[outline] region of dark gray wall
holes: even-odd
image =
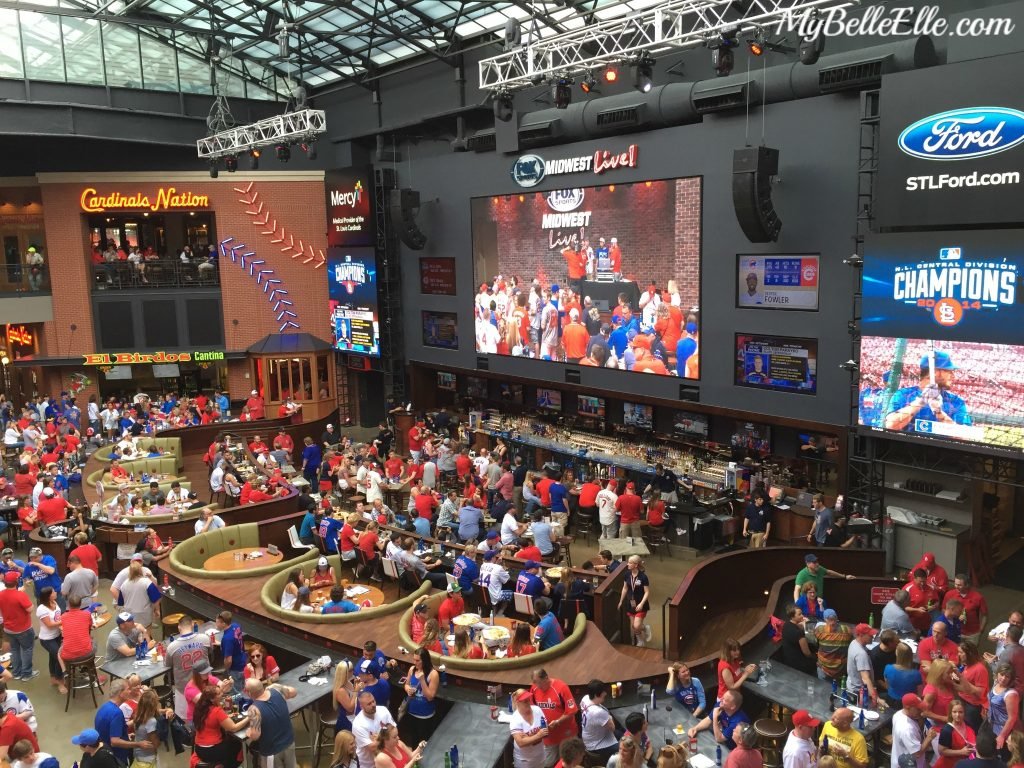
[[[562,157],[639,143],[639,168],[604,176],[604,184],[698,175],[703,177],[702,328],[700,402],[752,412],[838,424],[849,423],[850,375],[838,366],[851,356],[847,324],[852,314],[853,271],[841,261],[854,250],[860,106],[858,94],[844,94],[767,106],[765,144],[780,149],[780,183],[774,187],[773,199],[784,224],[778,244],[749,244],[738,227],[732,203],[732,151],[745,145],[744,115],[707,116],[701,124],[538,150],[543,157]],[[471,255],[470,197],[520,192],[510,179],[511,156],[444,153],[437,145],[412,147],[412,162],[397,165],[402,185],[418,189],[423,203],[419,219],[430,239],[424,252],[403,251],[403,297],[407,359],[475,369],[472,299],[474,284]],[[735,309],[736,253],[818,253],[822,254],[819,313]],[[812,396],[752,390],[733,386],[734,333],[749,332],[814,337],[819,340],[818,395]],[[653,397],[677,400],[681,379],[582,367],[582,386],[623,394],[640,392]],[[419,256],[454,256],[457,261],[459,298],[424,296],[419,294]],[[421,346],[420,309],[459,311],[461,349],[449,352]],[[563,384],[564,364],[490,356],[490,371]],[[581,173],[544,182],[530,192],[593,183],[598,177]],[[758,143],[761,129],[760,111],[751,110],[751,143]]]

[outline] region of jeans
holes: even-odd
[[[601,530],[602,528],[601,537],[604,538],[617,538],[618,527],[618,523],[617,521],[610,524],[601,524]]]
[[[49,656],[48,663],[50,676],[54,679],[62,679],[64,674],[59,659],[59,652],[63,639],[59,636],[51,639],[40,639],[40,643],[47,652]]]
[[[11,656],[11,672],[15,680],[30,675],[33,670],[33,653],[35,638],[34,629],[30,628],[20,633],[8,633],[6,637],[10,640]]]

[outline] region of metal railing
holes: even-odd
[[[93,290],[114,290],[160,288],[185,288],[219,286],[219,267],[217,263],[204,260],[186,263],[176,259],[163,259],[157,260],[145,261],[138,265],[127,262],[107,262],[91,265]]]
[[[15,264],[7,263],[0,274],[0,294],[7,293],[51,293],[51,287],[48,264],[32,266],[24,264]]]

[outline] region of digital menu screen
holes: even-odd
[[[736,334],[735,384],[742,386],[813,395],[816,391],[816,372],[817,340],[804,338],[763,336],[750,334]]]
[[[380,332],[375,251],[371,248],[329,248],[326,266],[329,283],[329,303],[336,348],[340,351],[376,357],[380,357]]]
[[[427,311],[423,310],[421,314],[422,324],[422,339],[425,346],[444,349],[458,349],[459,343],[457,313]]]

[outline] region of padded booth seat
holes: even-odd
[[[316,624],[334,624],[355,622],[392,613],[398,614],[406,610],[411,611],[413,602],[422,595],[430,594],[431,586],[427,580],[413,593],[394,602],[348,614],[327,614],[301,613],[296,611],[283,609],[280,605],[280,599],[287,581],[289,572],[298,565],[308,577],[311,574],[320,555],[316,550],[310,550],[311,554],[279,565],[280,571],[266,581],[261,591],[261,600],[263,607],[277,619],[293,624],[303,623]],[[338,555],[329,555],[328,560],[336,573],[340,573],[342,566]],[[299,560],[305,560],[300,565]]]
[[[147,451],[151,445],[156,445],[161,452],[172,454],[180,463],[180,458],[182,454],[180,437],[158,437],[141,436],[137,443],[141,451]],[[95,457],[98,461],[108,464],[112,461],[109,457],[109,447],[105,446],[96,452]],[[130,459],[130,463],[141,461],[145,461],[147,459]],[[161,459],[167,457],[161,456]]]
[[[151,475],[156,474],[166,474],[176,479],[181,466],[177,458],[173,456],[167,456],[156,459],[140,459],[132,461],[123,461],[122,466],[127,472],[136,474],[137,484],[143,484],[140,478],[143,473]],[[84,479],[88,487],[93,487],[102,479],[105,485],[115,485],[109,471],[109,465],[93,472]]]
[[[448,669],[462,669],[479,671],[516,669],[526,667],[542,667],[548,660],[564,655],[581,643],[587,630],[588,618],[581,611],[577,616],[572,632],[559,644],[549,649],[514,658],[494,659],[464,659],[430,653],[436,664],[444,663]],[[410,606],[399,619],[399,639],[405,647],[412,649],[419,646],[412,639],[410,632],[413,610]],[[430,597],[427,602],[429,616],[436,618],[439,606],[446,595],[442,591]]]
[[[174,518],[172,514],[160,514],[158,515],[137,515],[127,516],[121,519],[126,520],[131,524],[141,524],[150,525],[158,523],[164,523],[175,522]],[[218,510],[220,506],[216,503],[205,505],[205,506],[184,512],[180,515],[179,520],[194,520],[199,518],[203,510],[210,508]]]
[[[246,523],[222,528],[188,538],[175,546],[171,551],[170,560],[175,569],[184,575],[199,578],[208,578],[212,574],[204,569],[205,563],[211,556],[234,549],[260,547],[259,523]],[[314,562],[319,556],[315,550],[310,550],[295,558],[266,566],[230,571],[217,572],[216,577],[222,579],[238,579],[272,575],[281,570],[289,570],[304,561]]]
[[[108,486],[104,495],[104,505],[109,504],[118,494],[119,490],[119,486]],[[137,495],[141,495],[149,490],[149,482],[145,483],[138,483],[127,486],[134,491]],[[172,480],[166,480],[158,484],[159,491],[165,495],[170,491]],[[179,480],[182,491],[187,493],[191,488],[191,482],[188,480]]]

